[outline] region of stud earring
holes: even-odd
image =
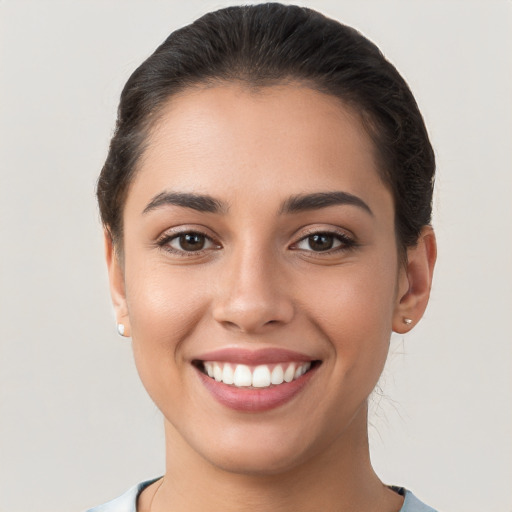
[[[403,318],[403,323],[407,325],[409,325],[413,323],[412,319],[408,318]]]
[[[117,323],[117,331],[119,335],[124,337],[125,333],[125,328],[124,324],[119,323],[118,325]]]

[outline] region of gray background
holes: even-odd
[[[162,474],[164,459],[161,417],[140,386],[132,361],[130,344],[116,335],[102,256],[101,232],[94,197],[94,186],[112,131],[118,95],[128,75],[171,31],[211,9],[241,2],[88,0],[38,1],[2,0],[0,6],[0,512],[77,511],[112,498],[140,480]],[[381,382],[383,398],[373,396],[370,434],[374,464],[386,482],[407,486],[432,505],[450,512],[512,511],[512,346],[511,339],[512,271],[511,152],[512,130],[512,2],[503,0],[317,1],[301,2],[352,25],[376,42],[409,81],[426,119],[439,162],[434,222],[439,240],[439,257],[431,303],[423,320],[409,336],[393,338],[390,360]]]

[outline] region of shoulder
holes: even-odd
[[[436,510],[425,504],[421,501],[410,491],[403,488],[392,487],[395,491],[404,496],[404,502],[402,507],[399,512],[436,512]]]
[[[145,481],[138,484],[131,488],[122,495],[106,503],[87,510],[86,512],[136,512],[137,498],[143,490],[159,478],[156,478],[151,480]]]

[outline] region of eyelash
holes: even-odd
[[[290,246],[294,250],[302,251],[313,254],[316,256],[329,255],[340,253],[357,247],[357,244],[355,240],[344,232],[325,230],[311,230],[299,240]],[[300,249],[297,245],[315,236],[324,236],[333,238],[333,244],[338,240],[339,244],[337,247],[330,248],[324,251],[317,251],[305,249]]]
[[[157,244],[163,251],[185,257],[199,256],[212,249],[220,249],[222,246],[208,235],[198,230],[184,230],[182,231],[165,234],[157,240]],[[336,231],[322,230],[312,230],[290,246],[291,250],[301,251],[319,256],[324,255],[330,255],[346,251],[357,247],[357,242],[345,233]],[[210,243],[211,247],[188,251],[184,249],[176,249],[169,244],[185,235],[204,237],[206,243]],[[299,244],[309,239],[314,236],[324,236],[334,238],[334,243],[339,241],[339,245],[324,251],[317,251],[298,248]]]
[[[165,234],[156,241],[157,245],[164,251],[184,257],[191,257],[201,255],[212,249],[217,249],[222,248],[220,244],[214,241],[212,237],[198,230],[189,229],[191,230],[186,230]],[[213,246],[203,249],[188,251],[184,249],[179,249],[173,248],[170,244],[172,241],[177,240],[186,235],[193,236],[199,236],[205,238],[205,243],[209,243]]]

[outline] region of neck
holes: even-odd
[[[341,435],[324,451],[284,471],[272,474],[253,474],[235,473],[215,466],[192,449],[170,424],[166,423],[166,437],[167,453],[165,477],[152,501],[151,512],[197,512],[207,510],[222,510],[226,512],[266,512],[270,510],[277,512],[304,512],[313,510],[340,511],[346,510],[396,512],[401,508],[402,498],[382,484],[371,467],[366,426],[366,410],[362,410],[354,419],[346,431]]]

